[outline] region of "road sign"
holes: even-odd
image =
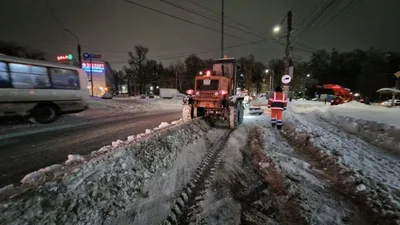
[[[91,58],[101,58],[102,56],[103,55],[97,54],[91,54]]]
[[[101,58],[103,56],[99,54],[93,54],[85,53],[84,52],[83,57],[86,61],[86,59]]]
[[[286,75],[282,76],[282,79],[281,80],[283,84],[287,84],[290,83],[291,79],[290,75]]]

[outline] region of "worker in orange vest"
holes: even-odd
[[[283,92],[282,88],[279,85],[275,90],[275,91],[270,97],[268,101],[268,106],[271,110],[271,123],[272,127],[275,127],[275,124],[279,130],[282,128],[282,121],[283,111],[286,110],[287,104],[287,98]]]

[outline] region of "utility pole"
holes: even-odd
[[[289,69],[292,65],[291,48],[292,50],[291,43],[292,23],[292,15],[293,17],[292,11],[289,11],[287,14],[287,29],[286,42],[285,61],[285,74],[289,74]]]
[[[78,55],[79,67],[82,68],[82,60],[81,47],[79,41],[78,42],[77,48],[78,52]]]
[[[224,56],[224,0],[220,0],[222,1],[221,10],[221,58],[225,57]]]
[[[95,96],[94,95],[94,90],[93,81],[92,66],[92,58],[91,56],[89,60],[90,66],[90,74],[91,88],[91,97]]]
[[[177,70],[175,75],[176,77],[175,76],[176,82],[176,89],[179,90],[178,87],[178,72]]]

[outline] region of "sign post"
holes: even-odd
[[[93,98],[94,94],[94,89],[93,80],[93,76],[92,72],[93,74],[92,59],[95,58],[101,58],[101,55],[100,54],[96,54],[84,53],[83,56],[85,60],[89,59],[90,69],[90,75],[91,91],[91,95]]]
[[[396,82],[395,88],[398,89],[400,89],[400,71],[396,72],[394,75],[397,77]]]
[[[290,75],[284,75],[283,77],[282,75],[281,81],[284,85],[283,86],[283,91],[288,92],[289,90],[289,86],[287,85],[291,82],[291,78],[292,79]]]

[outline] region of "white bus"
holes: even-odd
[[[13,116],[17,115],[27,117],[32,117],[39,123],[50,123],[55,121],[60,114],[78,112],[88,109],[87,99],[89,99],[88,80],[86,72],[80,68],[62,64],[7,56],[0,54],[0,117]]]

